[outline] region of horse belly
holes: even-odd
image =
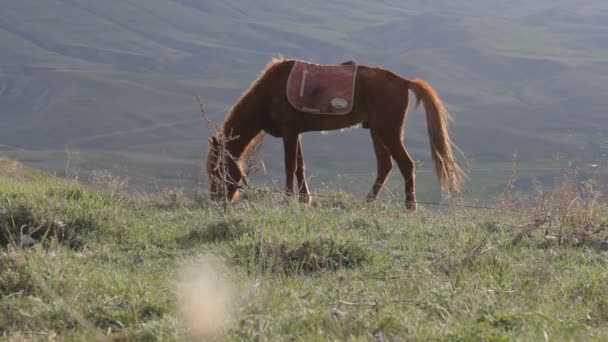
[[[304,114],[305,118],[301,120],[302,131],[326,131],[342,129],[354,126],[361,123],[367,119],[367,117],[361,113],[354,111],[345,115],[330,115],[308,114]]]

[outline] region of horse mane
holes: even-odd
[[[255,97],[255,93],[258,92],[261,87],[262,81],[266,79],[278,66],[288,61],[280,56],[278,57],[272,57],[271,60],[261,72],[259,75],[251,84],[241,95],[238,99],[235,104],[227,115],[222,128],[226,125],[226,123],[230,122],[234,119],[235,113],[239,113],[241,107],[245,106],[248,101]]]
[[[263,81],[270,77],[278,67],[284,63],[290,61],[280,56],[276,57],[272,57],[270,61],[255,80],[251,84],[241,95],[236,102],[227,115],[220,129],[220,134],[224,134],[224,138],[230,138],[232,132],[227,132],[223,129],[227,126],[231,126],[232,121],[237,121],[243,119],[238,117],[242,107],[247,106],[250,101],[254,100],[263,85]],[[256,153],[266,133],[262,132],[254,137],[245,147],[238,159],[237,165],[243,170],[243,162],[251,152]]]

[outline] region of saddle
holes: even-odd
[[[315,114],[342,115],[348,114],[352,109],[354,101],[354,94],[357,64],[351,61],[336,65],[324,65],[314,64],[303,61],[295,61],[287,82],[287,98],[293,107],[303,112]]]

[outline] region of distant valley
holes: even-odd
[[[404,76],[425,78],[440,92],[454,116],[453,138],[466,155],[472,173],[470,195],[481,196],[500,190],[510,177],[512,156],[516,152],[523,186],[534,179],[548,180],[575,164],[583,167],[608,160],[608,3],[601,1],[480,1],[346,1],[298,3],[294,1],[144,0],[116,1],[69,0],[22,0],[3,3],[0,20],[0,153],[50,171],[90,178],[94,170],[109,170],[113,175],[128,177],[133,185],[152,189],[165,186],[204,184],[202,166],[208,134],[194,98],[199,95],[218,124],[242,91],[246,89],[273,56],[305,59],[325,64],[350,60],[387,67]],[[367,131],[357,130],[341,133],[304,135],[305,155],[312,182],[318,188],[333,186],[355,192],[367,192],[376,167]],[[419,162],[419,191],[428,198],[438,197],[437,186],[430,175],[428,144],[423,114],[411,112],[406,130],[406,145]],[[267,173],[258,180],[280,188],[282,173],[281,146],[276,139],[266,139],[263,156]],[[401,190],[401,178],[394,172],[391,187]]]

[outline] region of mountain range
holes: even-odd
[[[479,189],[498,189],[508,179],[514,152],[528,177],[548,177],[575,160],[584,162],[605,161],[608,148],[608,2],[594,0],[586,1],[427,0],[407,1],[322,1],[222,0],[23,0],[2,2],[0,25],[0,152],[35,166],[60,173],[76,172],[89,178],[94,170],[106,170],[147,186],[169,183],[187,185],[200,182],[208,132],[201,118],[195,96],[201,96],[214,121],[219,123],[236,99],[251,83],[274,55],[323,63],[338,63],[347,60],[386,67],[404,76],[424,78],[438,90],[456,120],[452,123],[453,138],[466,157]],[[368,133],[358,129],[347,132],[326,134],[310,133],[304,135],[305,156],[316,186],[337,182],[346,188],[369,184],[375,165]],[[405,138],[407,146],[418,161],[424,183],[430,166],[424,116],[414,111],[409,117]],[[279,180],[282,170],[280,141],[267,138],[263,156],[267,169],[266,180]],[[360,174],[362,179],[347,179],[348,174]]]

